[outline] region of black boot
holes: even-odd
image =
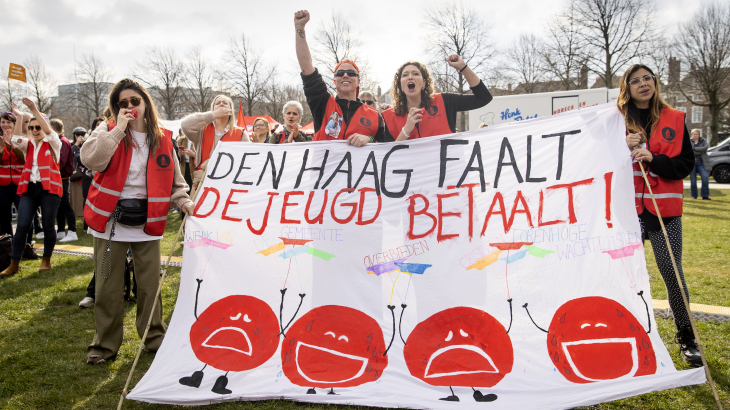
[[[703,365],[700,353],[691,327],[681,327],[676,334],[676,340],[680,348],[680,356],[682,357],[683,361],[695,367],[700,367]]]
[[[39,259],[42,257],[36,253],[34,249],[33,244],[35,244],[35,242],[34,242],[30,244],[26,244],[26,245],[22,254],[21,258],[24,260],[32,260]]]
[[[204,375],[203,371],[195,371],[191,376],[183,377],[178,380],[180,384],[195,388],[199,387],[202,381]]]
[[[226,386],[228,381],[226,376],[225,375],[223,376],[219,376],[214,384],[213,388],[210,390],[218,394],[229,394],[233,392],[227,388],[226,390]]]
[[[473,397],[477,402],[490,402],[494,401],[498,398],[496,394],[490,394],[484,395],[478,390],[474,390]]]

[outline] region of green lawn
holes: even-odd
[[[0,281],[0,409],[115,409],[139,343],[134,324],[135,307],[131,303],[126,309],[124,342],[116,361],[92,367],[85,364],[85,349],[93,335],[93,309],[78,309],[77,303],[82,299],[93,268],[90,259],[54,254],[52,273],[38,273],[39,261],[21,262],[23,270],[12,278]],[[712,201],[686,199],[684,218],[684,266],[693,302],[730,306],[730,274],[728,258],[730,254],[730,190],[711,190]],[[709,409],[716,408],[709,387],[705,385],[662,391],[590,407],[594,409]],[[699,330],[704,341],[712,370],[724,405],[730,408],[730,323],[723,324],[699,322]],[[287,409],[318,408],[338,409],[342,406],[309,405],[282,401],[222,403],[208,407],[212,409],[247,408],[283,410]],[[169,322],[179,285],[179,268],[172,268],[163,290],[165,320]],[[689,368],[679,359],[677,346],[673,339],[675,329],[672,320],[658,319],[659,331],[678,369]],[[647,260],[654,299],[666,298],[664,286],[656,267],[650,247],[647,242]],[[166,256],[179,226],[179,219],[170,217],[162,249]],[[154,356],[143,352],[136,370],[132,387],[149,367]],[[153,409],[174,407],[125,401],[124,409]],[[91,246],[91,237],[80,233],[80,241],[72,244]],[[179,256],[182,250],[178,247],[174,253]]]

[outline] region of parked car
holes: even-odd
[[[710,172],[715,181],[719,183],[730,183],[730,137],[716,146],[709,149],[708,152],[711,168]]]

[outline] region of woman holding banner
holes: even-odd
[[[300,132],[300,124],[303,113],[303,107],[301,103],[297,101],[289,101],[283,106],[284,126],[280,133],[275,133],[272,138],[269,138],[268,143],[279,144],[297,142],[306,142],[307,140],[303,132]]]
[[[194,113],[187,116],[182,120],[181,126],[183,133],[194,145],[196,154],[193,178],[193,193],[203,178],[211,155],[219,141],[241,141],[250,142],[249,136],[245,129],[236,126],[236,119],[233,113],[233,100],[226,95],[218,95],[213,100],[210,111],[202,113]]]
[[[131,248],[138,290],[136,325],[139,336],[143,337],[150,315],[152,319],[145,343],[146,350],[153,352],[159,348],[166,330],[162,317],[162,307],[157,290],[159,281],[160,243],[165,228],[170,201],[189,214],[194,209],[172,145],[172,133],[160,126],[157,111],[147,90],[139,83],[130,79],[123,79],[112,87],[109,97],[109,107],[114,120],[99,126],[85,142],[81,150],[81,159],[84,165],[95,172],[88,196],[84,216],[93,237],[95,272],[95,312],[96,331],[92,342],[87,349],[87,364],[96,364],[115,357],[122,343],[124,312],[124,273],[127,250]],[[157,297],[157,306],[151,311]]]
[[[472,90],[473,95],[449,93],[433,93],[433,78],[425,65],[417,62],[407,62],[400,66],[395,74],[391,90],[392,105],[390,109],[383,111],[383,117],[386,123],[386,139],[391,137],[398,141],[448,134],[456,132],[456,122],[457,112],[473,110],[485,106],[492,100],[492,96],[485,85],[459,55],[451,55],[446,58],[446,63],[463,75]]]
[[[617,105],[625,118],[627,130],[626,144],[632,151],[631,156],[634,160],[634,179],[636,208],[641,224],[643,237],[649,239],[653,248],[656,262],[665,284],[669,302],[678,331],[676,337],[683,360],[695,366],[701,366],[702,362],[693,333],[687,310],[684,304],[670,255],[657,214],[661,214],[685,293],[689,302],[689,294],[682,270],[682,216],[683,179],[689,175],[694,165],[694,157],[692,147],[685,123],[685,113],[671,108],[661,97],[660,85],[650,68],[641,64],[634,64],[622,75]],[[658,209],[655,208],[638,162],[642,162]]]

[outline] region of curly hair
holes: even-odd
[[[619,95],[616,103],[619,110],[624,116],[627,130],[631,133],[644,133],[644,130],[640,124],[639,119],[639,112],[631,97],[629,80],[631,75],[640,69],[644,69],[654,76],[653,72],[650,68],[642,64],[632,64],[626,71],[620,79],[619,90]],[[671,107],[661,98],[661,86],[659,81],[654,77],[655,89],[654,93],[649,102],[650,114],[650,126],[653,131],[659,121],[662,107]]]
[[[145,125],[147,136],[147,143],[151,154],[160,146],[160,140],[164,137],[159,120],[160,117],[150,95],[144,86],[133,79],[125,78],[116,83],[110,90],[108,102],[108,108],[112,118],[117,118],[120,109],[117,103],[119,102],[121,92],[128,89],[132,90],[138,93],[144,101],[146,106],[144,115]],[[123,141],[124,141],[126,149],[133,145],[132,138],[127,132]]]
[[[418,68],[424,80],[424,87],[421,91],[421,102],[419,108],[423,108],[432,103],[433,97],[433,80],[427,67],[419,62],[406,62],[400,66],[396,72],[390,92],[392,100],[392,104],[395,114],[401,116],[406,115],[408,111],[407,102],[407,98],[401,87],[400,81],[402,76],[402,73],[406,66],[412,65]]]

